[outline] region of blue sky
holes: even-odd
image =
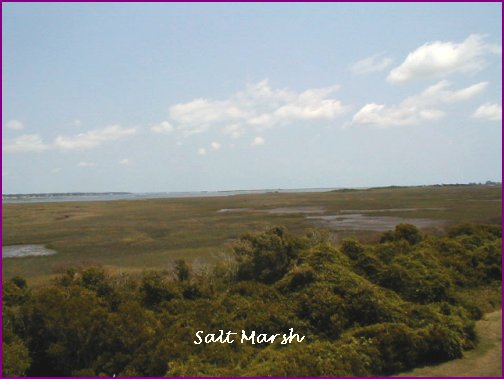
[[[127,191],[138,192],[281,188],[348,187],[501,181],[502,28],[500,3],[352,4],[325,3],[263,4],[79,3],[2,3],[2,193],[93,191]]]

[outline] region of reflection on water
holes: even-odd
[[[436,227],[445,224],[445,220],[422,218],[409,218],[382,216],[369,216],[361,214],[345,214],[341,215],[308,216],[307,219],[333,230],[349,230],[353,231],[360,230],[374,231],[381,232],[394,229],[396,225],[403,223],[411,224],[419,228]]]
[[[2,246],[2,258],[19,258],[33,256],[45,256],[57,254],[55,250],[48,249],[43,245],[15,245],[11,246]]]

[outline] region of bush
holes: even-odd
[[[239,242],[235,244],[233,249],[238,265],[237,280],[254,280],[266,283],[272,283],[280,279],[288,270],[292,265],[297,255],[297,251],[296,246],[287,234],[286,229],[277,227],[256,235],[245,235]]]
[[[158,272],[148,272],[143,275],[140,286],[140,291],[143,302],[147,307],[153,307],[163,302],[178,298],[181,298],[181,288],[175,283],[166,278],[166,274]]]
[[[390,375],[417,366],[460,357],[464,349],[473,348],[476,338],[473,320],[500,304],[501,240],[495,227],[469,226],[452,230],[452,237],[427,236],[420,243],[416,229],[404,226],[396,228],[390,241],[375,246],[363,245],[354,240],[344,240],[338,250],[327,238],[315,235],[299,238],[289,235],[283,227],[241,238],[235,245],[235,261],[225,261],[209,273],[190,273],[189,265],[179,260],[176,272],[158,271],[112,276],[100,267],[67,267],[67,271],[46,285],[31,288],[19,277],[3,283],[3,371],[4,375],[61,376],[77,375],[108,376],[216,375],[221,376],[267,375],[346,376]],[[306,337],[305,341],[288,345],[272,344],[192,344],[197,330],[216,334],[220,329],[272,334],[288,332],[289,328]]]
[[[342,241],[341,248],[342,252],[344,253],[350,258],[354,260],[359,258],[359,257],[364,251],[364,249],[362,245],[355,240],[351,239],[346,239]]]
[[[387,323],[385,324],[381,323],[357,329],[349,334],[356,338],[362,338],[378,349],[382,366],[380,374],[388,375],[413,368],[420,361],[419,354],[419,348],[422,343],[421,338],[416,335],[415,331],[406,325],[401,323]]]

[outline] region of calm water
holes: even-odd
[[[19,258],[31,256],[45,256],[57,254],[55,250],[48,249],[43,245],[13,245],[11,246],[2,246],[2,259],[7,258]]]
[[[110,194],[106,193],[92,194],[67,195],[63,194],[44,194],[22,195],[14,197],[3,197],[1,202],[5,204],[12,203],[29,203],[52,202],[90,201],[134,200],[156,199],[167,198],[207,197],[228,196],[247,194],[259,194],[275,192],[282,193],[311,192],[325,192],[337,189],[338,188],[313,188],[311,189],[277,189],[255,190],[219,191],[183,192],[147,193],[130,193]]]

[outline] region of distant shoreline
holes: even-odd
[[[341,189],[339,188],[309,188],[305,189],[270,189],[248,190],[201,191],[189,192],[164,192],[142,193],[123,192],[83,193],[57,193],[35,194],[12,194],[2,195],[2,203],[6,204],[13,203],[31,203],[54,202],[83,201],[101,201],[124,200],[140,200],[170,198],[182,198],[215,197],[219,197],[248,194],[283,193],[294,193],[327,192]]]
[[[235,190],[207,191],[169,192],[148,192],[144,193],[124,192],[77,192],[55,193],[39,193],[17,194],[2,194],[2,203],[32,203],[55,202],[84,201],[102,201],[125,200],[143,200],[147,199],[212,197],[228,196],[248,194],[285,193],[341,192],[358,191],[368,190],[385,189],[440,187],[490,186],[501,186],[500,182],[487,181],[486,183],[448,184],[417,185],[409,186],[400,186],[394,185],[378,187],[339,187],[317,188],[271,189]]]

